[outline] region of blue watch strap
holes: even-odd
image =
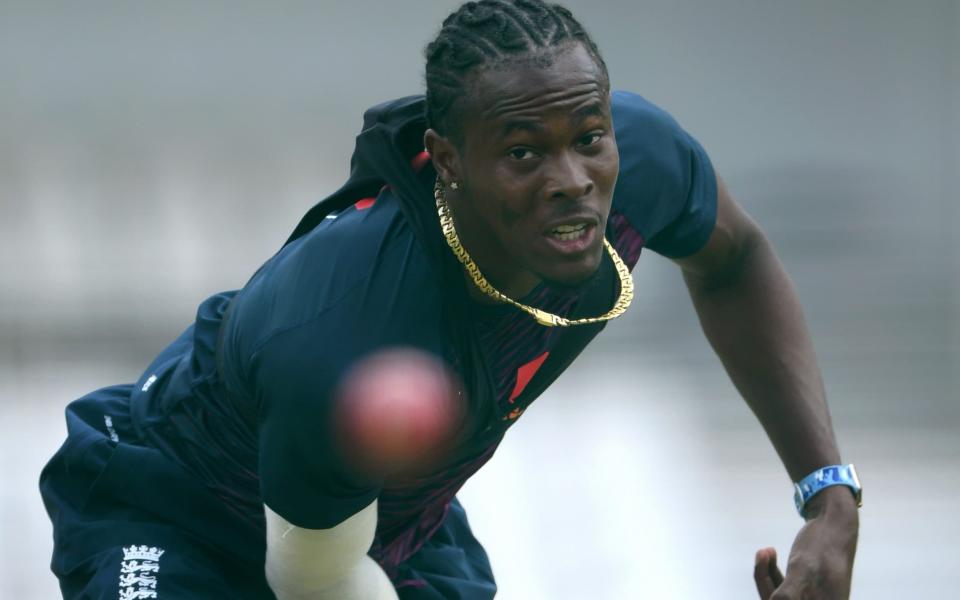
[[[794,484],[795,490],[794,500],[798,511],[801,517],[805,517],[805,506],[810,499],[825,488],[837,485],[843,485],[849,487],[853,493],[858,507],[862,506],[862,489],[854,464],[834,465],[824,467],[815,471]]]

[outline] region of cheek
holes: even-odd
[[[618,149],[615,143],[611,142],[599,158],[595,180],[602,191],[606,193],[612,193],[614,187],[619,173],[619,154]]]
[[[498,213],[499,221],[495,226],[505,235],[512,238],[526,238],[528,235],[524,228],[527,218],[528,212],[510,202],[505,202],[500,205]]]
[[[525,209],[517,202],[513,190],[505,190],[502,186],[481,184],[475,178],[470,185],[469,211],[463,213],[476,224],[472,227],[485,236],[489,236],[488,242],[502,244],[518,230],[522,228],[525,214]],[[503,181],[506,176],[494,173],[484,178],[485,182],[494,181]]]
[[[524,175],[508,170],[502,169],[493,171],[492,178],[498,182],[510,181],[512,185],[508,187],[500,185],[494,186],[485,191],[486,197],[491,199],[489,206],[491,215],[495,215],[494,227],[502,230],[508,233],[513,230],[522,229],[523,224],[533,211],[535,204],[528,199],[534,197],[535,189],[526,187]]]
[[[523,221],[525,213],[517,203],[509,200],[504,200],[499,207],[499,218],[503,228],[508,231],[516,229],[519,223]]]

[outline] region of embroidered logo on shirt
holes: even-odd
[[[157,599],[157,574],[159,570],[159,561],[165,550],[155,547],[149,547],[145,545],[136,545],[122,548],[124,554],[119,581],[119,600]]]
[[[104,420],[107,431],[111,440],[115,443],[119,442],[119,438],[113,426],[112,417],[108,415],[104,415]]]
[[[141,389],[142,392],[147,392],[152,385],[157,379],[157,375],[153,374],[146,380]]]

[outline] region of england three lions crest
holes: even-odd
[[[123,552],[119,582],[119,600],[157,599],[157,575],[159,571],[159,561],[165,550],[157,547],[142,545],[136,545],[122,548]]]

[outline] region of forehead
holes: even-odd
[[[589,52],[580,43],[560,50],[556,50],[550,55],[515,61],[479,72],[473,83],[472,105],[465,115],[468,129],[480,127],[489,134],[501,129],[510,122],[535,121],[557,116],[589,113],[595,107],[604,114],[608,112],[607,106],[609,93],[606,75]]]

